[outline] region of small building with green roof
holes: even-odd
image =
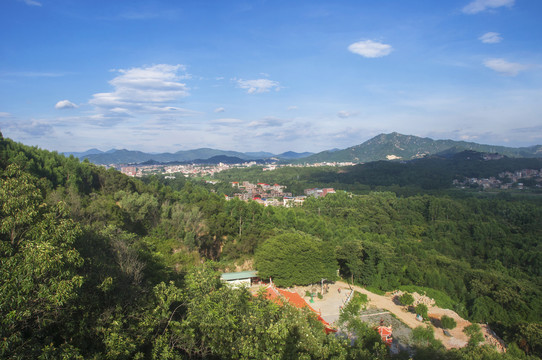
[[[244,286],[250,287],[253,281],[258,279],[257,271],[253,270],[248,271],[224,273],[221,276],[221,280],[235,287]]]

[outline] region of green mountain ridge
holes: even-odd
[[[321,152],[297,161],[301,163],[328,162],[368,162],[382,160],[410,160],[436,154],[452,149],[456,152],[460,152],[466,150],[471,150],[488,153],[497,153],[511,157],[542,157],[542,145],[516,148],[501,146],[480,144],[472,142],[448,140],[436,140],[410,135],[405,135],[395,132],[388,134],[381,134],[361,144],[342,150],[332,152],[328,151]]]

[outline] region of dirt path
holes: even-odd
[[[440,319],[441,316],[445,314],[455,319],[457,323],[457,327],[450,331],[452,337],[445,336],[442,329],[436,328],[431,324],[424,323],[433,328],[436,339],[440,340],[447,349],[465,347],[469,338],[462,331],[464,327],[469,325],[471,323],[461,318],[461,317],[451,310],[441,309],[437,307],[431,307],[429,310],[429,315]],[[424,324],[416,320],[416,315],[407,311],[405,308],[394,303],[391,298],[379,295],[371,292],[359,286],[353,286],[354,290],[367,295],[370,304],[378,308],[388,310],[409,327],[413,329]],[[343,282],[337,282],[336,284],[342,287],[348,288],[350,286]]]
[[[371,292],[359,286],[353,286],[354,290],[367,295],[368,300],[371,307],[388,311],[407,326],[412,329],[421,326],[431,326],[434,332],[436,339],[440,340],[447,349],[463,347],[467,345],[468,337],[464,334],[463,329],[472,323],[462,318],[452,310],[444,309],[434,306],[429,306],[428,315],[433,320],[422,323],[416,319],[416,315],[410,312],[403,306],[397,305],[390,296],[382,296]],[[293,287],[290,291],[295,291],[305,299],[313,309],[320,313],[323,318],[331,324],[335,324],[339,317],[341,308],[344,304],[351,288],[349,284],[339,281],[327,286],[328,290],[321,300],[315,296],[312,302],[305,295],[306,291],[319,292],[320,286]],[[491,330],[482,324],[481,328],[485,339],[484,344],[489,344],[495,346],[499,352],[505,351],[505,345]],[[439,322],[443,314],[455,319],[457,326],[448,332],[453,336],[451,337],[445,336],[442,329],[433,325],[433,322]],[[254,286],[253,292],[257,292],[258,286]]]

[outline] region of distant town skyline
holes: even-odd
[[[542,144],[542,26],[539,19],[542,3],[538,0],[454,0],[443,2],[389,0],[385,2],[304,0],[296,1],[200,1],[5,0],[0,3],[0,126],[3,135],[26,144],[61,152],[82,152],[94,147],[104,151],[114,148],[155,152],[172,152],[206,147],[245,152],[265,151],[277,154],[287,151],[314,152],[357,145],[381,133],[398,132],[402,134],[516,147]]]

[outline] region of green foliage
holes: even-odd
[[[441,308],[450,309],[456,309],[457,305],[457,302],[450,298],[450,296],[442,291],[425,287],[413,285],[403,285],[398,288],[401,290],[411,292],[411,293],[416,292],[419,294],[424,295],[435,300],[435,304]]]
[[[40,192],[34,184],[37,181],[14,165],[10,165],[0,181],[0,238],[1,242],[0,257],[0,336],[4,340],[0,350],[0,356],[25,357],[37,357],[45,343],[54,340],[49,333],[67,319],[67,314],[63,310],[72,306],[77,297],[77,292],[83,282],[83,277],[79,276],[76,271],[82,264],[82,260],[77,250],[73,249],[73,243],[80,234],[80,228],[67,217],[61,203],[51,207],[43,203]],[[52,352],[52,347],[43,350]]]
[[[433,328],[429,326],[423,327],[425,326],[419,326],[414,328],[411,334],[411,339],[414,344],[419,347],[431,347],[435,349],[442,348],[443,346],[434,336]]]
[[[415,312],[416,314],[421,316],[424,320],[427,320],[428,318],[428,308],[425,304],[419,303],[415,308]]]
[[[399,288],[433,297],[439,306],[451,308],[474,321],[490,322],[507,343],[516,342],[515,353],[523,351],[533,357],[540,354],[539,327],[542,311],[542,253],[539,242],[542,225],[542,204],[536,197],[458,196],[458,192],[421,194],[420,184],[384,188],[360,183],[364,177],[356,178],[358,169],[288,169],[265,173],[266,182],[286,184],[292,192],[323,185],[358,190],[366,195],[355,195],[339,191],[322,199],[309,198],[300,208],[272,208],[225,198],[183,178],[173,183],[174,188],[164,185],[165,180],[154,176],[142,181],[71,158],[18,144],[0,137],[0,262],[0,315],[1,357],[18,358],[330,358],[387,358],[388,351],[374,331],[354,318],[345,320],[348,328],[361,336],[350,346],[335,337],[327,337],[313,315],[277,305],[221,285],[216,268],[265,254],[267,259],[295,259],[273,269],[302,275],[303,281],[319,282],[322,277],[332,280],[339,266],[341,275],[378,293]],[[483,346],[447,352],[432,346],[416,348],[415,358],[512,358],[516,355],[497,355]],[[413,174],[409,170],[390,176],[397,184]],[[193,268],[207,259],[220,261],[205,268]],[[247,170],[257,179],[263,174],[261,168]],[[466,172],[481,165],[464,162]],[[237,172],[235,180],[245,180],[242,172]],[[368,192],[372,188],[397,192]],[[291,264],[302,264],[301,268],[287,269]],[[421,172],[415,176],[423,178],[428,174]],[[288,242],[276,240],[284,235]]]
[[[443,315],[440,320],[442,328],[445,329],[453,329],[457,326],[456,321],[452,318],[446,315]]]
[[[412,295],[409,293],[404,293],[399,299],[400,302],[405,306],[409,306],[413,304],[414,303],[414,299]]]
[[[472,324],[464,328],[463,331],[465,334],[469,336],[469,340],[468,345],[472,347],[476,346],[483,341],[484,341],[484,338],[481,329],[479,325],[475,323]]]
[[[335,280],[336,262],[328,244],[319,239],[300,232],[285,232],[268,239],[258,250],[255,256],[255,264],[261,278],[267,278],[271,277],[278,286],[306,285],[319,282],[323,278],[330,280]]]

